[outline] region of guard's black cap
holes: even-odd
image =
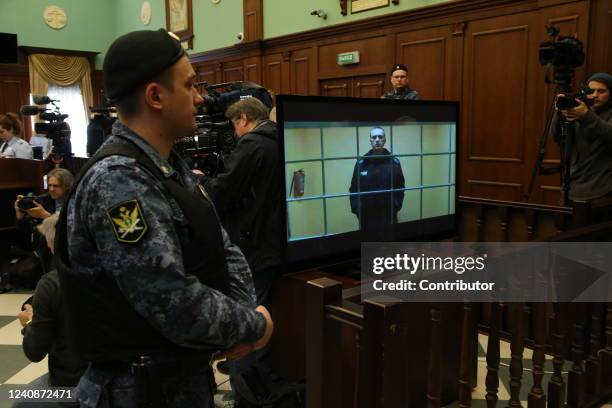
[[[174,38],[163,28],[156,31],[147,30],[130,32],[116,39],[111,45],[106,54],[103,65],[103,71],[106,96],[113,102],[118,101],[141,85],[145,84],[158,74],[178,61],[186,53],[179,41]]]
[[[401,64],[397,64],[391,69],[390,73],[392,74],[397,70],[403,70],[407,72],[408,72],[408,70],[406,66]]]

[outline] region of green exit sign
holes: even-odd
[[[338,65],[344,65],[355,64],[359,63],[359,52],[357,51],[352,51],[354,52],[341,53],[337,55],[337,61]]]

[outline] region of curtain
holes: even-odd
[[[88,59],[84,57],[61,56],[42,54],[31,54],[29,57],[30,85],[33,94],[46,95],[48,90],[48,84],[55,84],[61,86],[69,86],[74,84],[78,84],[80,88],[85,112],[88,112],[88,107],[93,105],[93,95],[90,65]]]

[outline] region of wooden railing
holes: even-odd
[[[308,282],[306,301],[306,369],[309,407],[325,408],[330,407],[440,407],[456,399],[459,407],[471,407],[472,391],[476,385],[477,351],[478,310],[482,304],[437,304],[360,302],[359,287],[343,291],[340,283],[328,278]],[[534,350],[531,361],[533,382],[527,397],[529,408],[560,407],[578,408],[599,406],[608,398],[612,398],[612,304],[592,303],[552,304],[490,303],[486,331],[488,345],[486,353],[487,372],[485,382],[487,408],[499,406],[499,375],[509,377],[509,397],[504,406],[521,407],[520,394],[526,377],[524,352],[526,347]],[[515,214],[536,214],[535,220],[564,220],[563,226],[577,225],[571,209],[518,205],[504,209],[488,209],[488,202],[465,201],[469,205],[481,206],[483,213],[508,214],[509,221]],[[607,241],[612,235],[612,222],[573,229],[556,235],[548,241]],[[504,336],[509,339],[511,353],[510,364],[507,373],[500,363],[500,346]],[[354,333],[355,345],[352,356],[342,352],[342,331],[348,328]],[[544,371],[546,353],[552,356],[552,378],[544,384]],[[538,223],[531,223],[531,240],[539,240]],[[342,394],[348,380],[353,386],[351,395]],[[354,365],[346,364],[346,358],[352,358]],[[567,380],[563,379],[564,368],[568,370]],[[348,366],[355,370],[342,370]],[[505,330],[501,323],[507,321]]]
[[[457,399],[459,407],[470,407],[475,382],[477,335],[473,321],[473,305],[467,302],[461,307],[451,304],[378,303],[367,300],[360,305],[347,299],[347,293],[354,296],[354,290],[342,291],[340,283],[328,278],[309,281],[307,290],[306,357],[307,403],[311,408],[344,407],[441,407]],[[535,303],[531,309],[534,329],[532,367],[533,384],[528,394],[528,408],[593,407],[612,397],[612,306],[601,304],[554,304],[552,308],[543,303]],[[493,303],[486,355],[487,371],[485,382],[487,407],[496,407],[499,401],[499,377],[509,377],[509,394],[508,407],[521,407],[520,395],[526,375],[524,353],[526,347],[525,310],[523,303],[498,304]],[[510,362],[508,372],[500,366],[500,322],[505,308],[511,317]],[[350,327],[355,336],[354,372],[343,372],[342,327]],[[546,350],[554,356],[552,363],[553,374],[547,385],[543,383]],[[567,314],[583,317],[574,319],[573,327],[566,331],[561,323],[567,320]],[[343,395],[346,381],[354,381],[353,395]],[[572,338],[570,354],[565,353],[565,338]],[[569,371],[566,382],[562,374],[565,366]],[[601,337],[605,324],[606,338]],[[547,344],[548,337],[553,339],[553,344]],[[546,332],[550,322],[551,334]]]
[[[588,224],[586,213],[587,209],[584,205],[579,205],[573,208],[569,207],[554,206],[517,202],[511,202],[460,196],[458,200],[458,208],[459,226],[458,237],[460,241],[469,242],[524,242],[543,239],[577,226]]]

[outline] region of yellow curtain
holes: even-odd
[[[32,93],[35,94],[46,95],[49,82],[61,86],[69,86],[78,83],[81,90],[85,112],[89,112],[88,108],[93,105],[93,95],[90,65],[88,59],[84,57],[62,56],[42,54],[33,54],[29,56],[30,82]]]

